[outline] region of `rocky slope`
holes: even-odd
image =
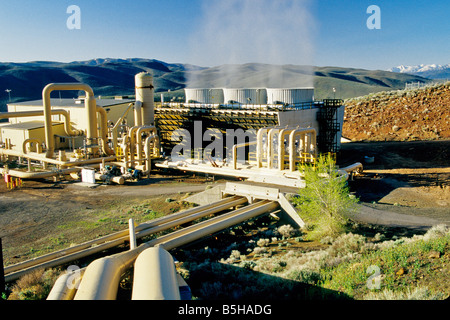
[[[346,100],[346,110],[343,129],[343,136],[354,141],[405,141],[450,139],[450,82],[414,90],[400,90],[377,93],[362,97]]]

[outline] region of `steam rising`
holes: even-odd
[[[203,14],[204,20],[199,22],[199,30],[191,37],[191,60],[193,64],[204,66],[218,66],[208,72],[194,71],[190,72],[188,87],[240,87],[279,87],[312,86],[312,69],[314,20],[309,10],[309,0],[204,0],[203,7]],[[291,64],[303,67],[289,66]]]

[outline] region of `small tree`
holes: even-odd
[[[338,171],[332,157],[328,154],[319,156],[314,166],[309,165],[301,166],[300,169],[304,174],[306,187],[299,190],[298,196],[294,198],[294,203],[297,207],[301,216],[306,222],[310,231],[307,237],[310,239],[320,239],[327,236],[334,237],[346,231],[349,217],[356,212],[358,199],[350,196],[346,179]]]

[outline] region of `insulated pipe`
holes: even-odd
[[[143,150],[142,138],[142,134],[145,132],[152,132],[156,137],[157,133],[157,130],[155,126],[142,126],[137,129],[136,134],[135,145],[137,145],[137,157],[139,160],[142,156]]]
[[[150,174],[151,169],[151,165],[152,155],[156,156],[158,159],[160,156],[160,150],[159,145],[160,147],[160,141],[158,136],[153,135],[151,136],[146,138],[144,151],[147,163],[146,164],[146,170],[147,174]],[[151,146],[152,142],[154,145],[154,149],[152,153]]]
[[[279,134],[278,141],[278,167],[280,171],[284,170],[284,160],[286,151],[285,150],[285,136],[290,134],[293,130],[297,130],[295,129],[282,129]]]
[[[80,168],[69,168],[71,169],[66,169],[60,170],[57,172],[52,171],[42,172],[27,172],[15,170],[9,170],[8,172],[11,176],[23,179],[40,179],[49,178],[60,174],[64,174],[64,175],[79,171],[82,169]]]
[[[260,201],[242,208],[199,223],[164,236],[153,240],[147,243],[149,245],[153,245],[160,244],[164,249],[169,250],[186,244],[235,225],[256,217],[262,214],[277,210],[279,206],[278,202],[276,202],[265,200]]]
[[[96,104],[93,91],[91,87],[85,84],[79,83],[61,83],[57,84],[48,84],[42,91],[44,113],[45,133],[45,141],[47,149],[46,155],[47,159],[53,157],[55,148],[54,144],[51,114],[51,108],[50,95],[52,91],[83,90],[86,94],[85,105],[87,124],[86,134],[88,141],[93,142],[93,140],[98,138],[97,133],[96,108]],[[95,148],[92,148],[91,152],[95,153]]]
[[[250,142],[234,145],[232,151],[233,165],[233,169],[236,170],[237,170],[237,149],[241,147],[244,147],[252,145],[257,144],[257,141],[254,141]]]
[[[142,124],[142,102],[137,100],[134,106],[134,125],[137,126],[141,126]]]
[[[263,128],[258,130],[257,137],[257,148],[256,152],[257,162],[257,166],[258,168],[262,168],[262,161],[264,156],[264,152],[263,147],[264,147],[263,140],[265,134],[267,134],[267,140],[269,140],[269,134],[270,130],[276,129],[280,129],[283,128],[279,126],[275,126],[273,127]],[[269,141],[267,141],[266,146],[270,145],[269,144]],[[267,152],[269,155],[269,151],[267,148]]]
[[[72,129],[70,119],[70,113],[65,110],[58,109],[54,110],[51,110],[51,115],[62,115],[64,118],[64,127],[65,131],[68,136],[79,136],[83,135],[83,131],[79,130]],[[35,111],[8,112],[0,113],[0,119],[19,118],[23,117],[27,117],[44,116],[44,110],[37,110]]]
[[[111,150],[108,144],[108,132],[107,117],[107,113],[105,109],[101,107],[97,106],[96,110],[98,114],[99,112],[100,118],[100,134],[102,142],[102,150],[104,154],[109,155],[113,155],[116,153],[112,150]]]
[[[274,151],[274,137],[276,133],[280,134],[280,129],[278,128],[272,128],[274,129],[270,129],[268,133],[267,144],[267,165],[269,169],[272,169],[273,167]]]
[[[71,273],[67,272],[59,277],[54,284],[46,300],[55,301],[69,300],[73,300],[83,275],[85,271],[85,267],[75,273]]]
[[[306,134],[311,134],[312,136],[312,140],[311,144],[315,145],[316,146],[316,130],[312,128],[307,128],[309,129],[298,129],[294,130],[290,133],[289,140],[289,148],[290,146],[289,159],[290,171],[293,172],[295,171],[295,156],[296,152],[295,143],[295,137],[299,135],[302,136],[306,136]],[[315,158],[316,156],[316,147],[315,148],[314,146]]]
[[[115,300],[117,295],[118,287],[121,276],[126,270],[130,268],[137,257],[145,247],[141,246],[134,250],[125,252],[111,256],[98,259],[89,264],[81,281],[80,285],[74,298],[74,300]]]
[[[130,103],[122,115],[116,122],[113,128],[112,129],[111,136],[112,134],[112,140],[114,151],[118,146],[118,128],[128,114],[128,113],[133,105],[135,104],[131,103]]]
[[[150,126],[154,124],[154,95],[153,76],[146,72],[141,72],[135,76],[135,87],[136,101],[140,101],[142,104],[142,125]]]
[[[134,270],[132,294],[132,300],[181,300],[176,270],[173,258],[167,251],[160,247],[153,247],[145,250],[138,256],[134,265]]]
[[[18,151],[6,149],[0,149],[0,155],[12,156],[19,157],[23,157],[38,161],[42,161],[43,162],[61,166],[64,167],[68,167],[81,166],[91,164],[101,163],[103,161],[108,162],[113,161],[117,158],[114,156],[106,157],[83,160],[73,161],[62,161],[54,159],[47,158],[42,156],[38,154],[32,153],[24,154]]]
[[[121,276],[125,271],[131,267],[138,256],[142,252],[146,249],[159,244],[167,251],[181,245],[197,240],[212,233],[214,233],[262,214],[275,210],[279,207],[279,203],[264,200],[254,204],[208,220],[180,230],[159,238],[152,240],[141,245],[134,250],[128,251],[104,258],[97,259],[88,266],[75,296],[74,300],[112,300],[116,299],[119,284]]]
[[[5,267],[6,281],[12,281],[17,279],[22,275],[37,268],[47,268],[57,266],[89,255],[121,244],[129,239],[129,230],[124,230],[105,236],[77,245],[39,257],[13,265]],[[170,228],[199,218],[208,215],[214,214],[235,206],[245,204],[247,201],[246,197],[232,196],[211,204],[186,210],[173,214],[146,222],[141,224],[135,228],[136,233],[136,238],[140,238],[144,236]],[[154,228],[149,232],[150,228]]]
[[[130,154],[130,162],[133,162],[135,158],[136,149],[136,133],[140,126],[135,126],[131,128],[130,127],[128,134],[130,141],[130,146],[129,150]]]
[[[39,139],[33,138],[29,139],[27,139],[23,142],[22,146],[22,150],[23,154],[26,154],[27,152],[27,145],[32,143],[36,143],[37,149],[37,153],[42,153],[42,143]]]

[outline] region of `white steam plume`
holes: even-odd
[[[312,86],[312,69],[314,48],[313,41],[315,29],[315,24],[310,9],[310,0],[204,0],[203,7],[203,20],[198,22],[199,30],[191,36],[190,43],[191,63],[202,66],[218,66],[207,74],[203,72],[191,72],[188,81],[188,86],[197,87],[206,85],[219,87],[223,86],[230,87],[251,86],[282,87],[303,86]],[[280,65],[289,65],[309,66],[298,69],[286,66],[282,72]],[[255,63],[275,65],[276,67],[261,65],[254,66],[242,65],[249,63]],[[247,70],[251,67],[257,70]],[[252,78],[243,79],[248,76]]]

